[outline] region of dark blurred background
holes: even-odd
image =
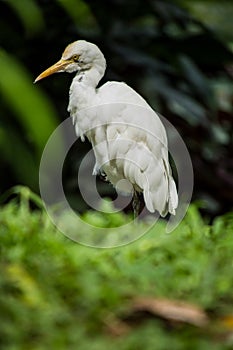
[[[205,208],[204,212],[212,217],[232,209],[233,189],[233,133],[232,123],[233,85],[232,81],[233,73],[233,2],[227,1],[203,0],[175,1],[142,0],[19,0],[0,1],[0,43],[0,147],[1,151],[0,174],[0,189],[1,193],[17,184],[23,184],[38,192],[38,168],[42,152],[47,140],[54,129],[67,117],[68,91],[72,76],[67,74],[55,75],[43,81],[38,85],[33,85],[34,78],[46,68],[57,61],[66,45],[75,40],[84,39],[97,44],[103,52],[108,64],[106,74],[102,82],[109,80],[124,81],[134,88],[151,104],[154,109],[164,115],[179,131],[189,150],[194,167],[195,185],[193,200],[199,200]],[[78,141],[74,146],[64,173],[64,186],[78,206],[81,201],[76,185],[77,169],[83,154],[91,147]],[[103,186],[103,191],[111,191],[111,187]]]

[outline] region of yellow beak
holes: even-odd
[[[60,59],[59,61],[44,71],[35,79],[34,83],[55,73],[64,71],[65,67],[73,61],[69,60],[66,60]]]

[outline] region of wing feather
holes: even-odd
[[[115,82],[109,82],[97,89],[96,98],[92,101],[94,106],[96,106],[96,112],[90,113],[84,113],[82,117],[72,116],[75,122],[77,134],[81,136],[86,127],[92,123],[93,127],[93,132],[87,135],[95,149],[96,163],[95,169],[99,167],[103,169],[107,175],[108,180],[115,186],[121,179],[127,179],[133,186],[136,189],[143,192],[146,206],[150,212],[158,211],[163,217],[169,212],[174,214],[178,204],[178,199],[176,187],[171,171],[168,158],[167,138],[165,129],[159,117],[147,103],[144,99],[125,83]],[[129,192],[133,188],[129,186]]]

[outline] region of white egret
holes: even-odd
[[[123,82],[108,82],[97,88],[99,82],[105,73],[106,63],[104,56],[96,45],[83,40],[79,40],[67,46],[60,60],[42,73],[36,78],[35,82],[57,72],[77,72],[71,84],[68,110],[73,119],[77,136],[84,140],[85,135],[92,144],[95,153],[96,163],[92,174],[104,173],[107,179],[116,187],[124,178],[130,186],[123,186],[121,190],[127,192],[133,192],[133,207],[136,217],[139,211],[139,193],[143,193],[145,204],[150,212],[158,211],[160,215],[164,216],[168,213],[174,214],[178,204],[178,199],[176,187],[172,174],[168,158],[167,137],[165,129],[159,117],[139,94]]]

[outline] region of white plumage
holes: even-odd
[[[96,159],[96,164],[93,171],[94,175],[104,171],[108,180],[122,192],[132,192],[132,187],[135,194],[142,191],[147,209],[151,212],[158,211],[160,215],[165,216],[168,212],[174,215],[178,204],[178,199],[176,187],[171,171],[168,158],[168,149],[166,131],[159,117],[141,96],[126,84],[121,82],[108,82],[99,88],[97,86],[105,72],[106,62],[102,53],[96,45],[83,40],[79,40],[67,46],[60,61],[39,75],[36,81],[56,72],[77,72],[71,84],[68,110],[73,119],[77,136],[84,140],[86,136],[92,144]],[[119,181],[123,179],[128,180],[129,187],[126,182]]]

